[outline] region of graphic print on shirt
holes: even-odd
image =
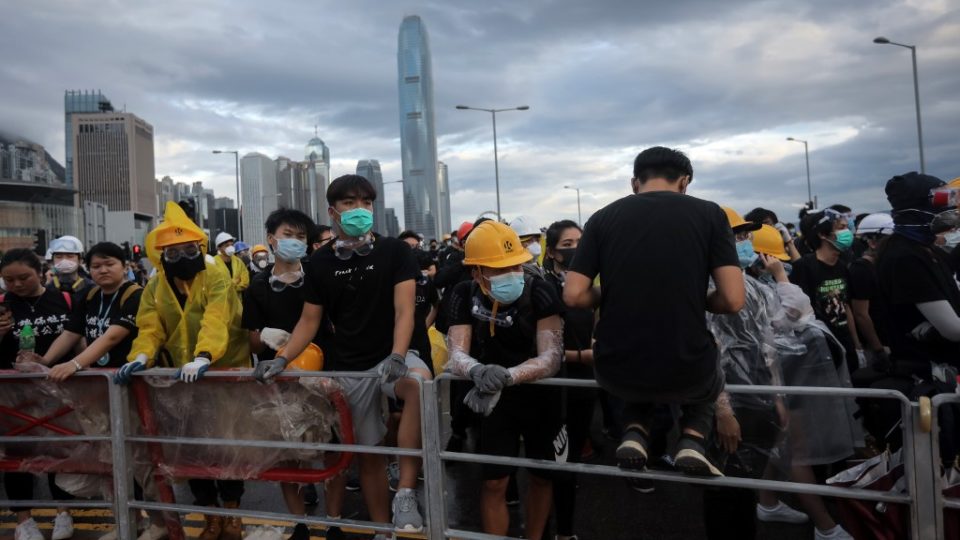
[[[847,315],[845,309],[845,304],[847,301],[847,284],[845,279],[840,278],[824,280],[817,288],[817,297],[816,302],[817,312],[821,314],[824,321],[830,326],[834,328],[842,328],[847,326]]]

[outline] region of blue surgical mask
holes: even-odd
[[[755,262],[758,257],[755,252],[751,240],[748,239],[736,242],[736,247],[739,263],[741,268],[747,268]]]
[[[508,304],[517,300],[523,292],[524,286],[524,276],[523,272],[512,272],[487,278],[490,283],[490,296],[495,300],[504,304]]]
[[[286,262],[294,262],[303,258],[306,254],[307,247],[304,242],[294,238],[281,238],[277,240],[277,246],[275,250],[276,257]]]
[[[373,223],[373,212],[364,208],[355,208],[339,214],[341,218],[340,223],[340,227],[345,235],[356,238],[365,235],[372,229]]]

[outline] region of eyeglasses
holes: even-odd
[[[184,258],[192,260],[197,258],[201,253],[200,247],[196,243],[181,247],[173,246],[167,247],[163,249],[163,257],[167,262],[174,263]]]

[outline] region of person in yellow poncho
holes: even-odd
[[[241,304],[228,275],[206,259],[207,236],[186,215],[176,203],[168,202],[165,210],[164,221],[147,235],[145,244],[148,257],[157,269],[157,274],[149,280],[142,294],[136,322],[139,332],[128,356],[128,363],[119,369],[113,380],[118,384],[130,383],[132,373],[154,366],[179,368],[176,377],[184,382],[191,383],[201,378],[212,363],[220,367],[251,367],[247,333],[240,328]],[[226,508],[237,508],[243,493],[243,481],[190,480],[189,484],[199,506],[218,506],[218,496]],[[206,516],[206,527],[199,540],[241,540],[242,521],[237,517]]]
[[[250,276],[247,270],[245,262],[236,255],[235,246],[235,238],[227,232],[222,232],[217,235],[215,242],[218,253],[214,258],[218,267],[227,273],[231,278],[233,284],[237,291],[241,293],[248,288],[250,281]]]

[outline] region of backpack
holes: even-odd
[[[136,291],[141,290],[140,286],[134,283],[124,291],[120,298],[120,309],[124,306],[126,302]],[[87,302],[91,301],[101,289],[99,286],[95,285],[89,288],[86,297]]]

